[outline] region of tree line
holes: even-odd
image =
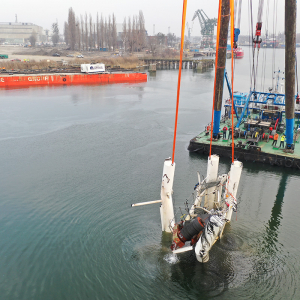
[[[68,21],[64,23],[64,38],[67,45],[69,46],[70,50],[100,50],[113,51],[121,46],[123,47],[125,51],[141,51],[146,45],[146,37],[145,22],[143,12],[139,10],[139,15],[131,17],[125,18],[122,27],[122,33],[118,35],[117,28],[116,18],[114,14],[108,16],[108,18],[104,18],[97,13],[96,20],[93,19],[91,14],[80,15],[80,17],[76,16],[73,9],[69,7],[68,17]]]
[[[97,13],[95,20],[90,13],[89,16],[86,12],[84,15],[76,16],[72,6],[68,12],[68,19],[64,24],[64,28],[63,32],[64,40],[70,50],[75,50],[79,51],[84,50],[114,51],[121,48],[123,52],[138,52],[147,49],[153,56],[167,47],[172,48],[178,43],[178,39],[175,35],[170,33],[166,35],[160,32],[154,36],[148,36],[145,27],[145,19],[142,11],[140,10],[138,15],[125,17],[122,24],[119,24],[119,33],[117,30],[116,16],[113,14],[105,18]],[[52,32],[51,39],[55,47],[58,43],[60,38],[60,30],[57,22],[52,24]],[[29,39],[32,46],[34,46],[38,35],[34,31]],[[48,30],[46,30],[46,35],[48,38]]]

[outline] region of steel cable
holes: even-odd
[[[186,14],[187,0],[183,0],[183,6],[182,21],[181,40],[180,60],[179,67],[178,81],[177,90],[176,112],[175,119],[174,134],[173,147],[172,160],[172,164],[174,164],[175,151],[176,139],[177,130],[178,116],[179,104],[180,86],[181,80],[182,60],[183,53],[184,39],[185,26]]]

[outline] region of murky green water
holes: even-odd
[[[238,212],[226,229],[222,240],[213,247],[208,264],[198,264],[193,253],[180,254],[178,262],[172,263],[169,250],[170,236],[161,234],[159,205],[131,208],[130,203],[159,199],[163,160],[172,154],[172,147],[177,78],[177,71],[160,71],[146,83],[99,86],[77,86],[0,90],[0,299],[211,299],[299,299],[300,244],[297,233],[300,226],[299,171],[245,162],[238,194]],[[174,189],[175,206],[177,210],[190,195],[197,180],[196,171],[205,174],[207,157],[187,153],[188,142],[210,121],[213,80],[213,70],[203,74],[184,70],[183,75],[177,145],[175,158],[176,166]],[[220,172],[228,172],[230,161],[223,159],[220,165]],[[247,59],[237,62],[236,67],[245,70]]]

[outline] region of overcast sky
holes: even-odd
[[[140,9],[144,14],[147,30],[149,35],[153,35],[153,26],[155,23],[155,35],[159,32],[166,34],[170,31],[178,36],[180,35],[182,8],[183,0],[107,0],[103,1],[86,0],[82,1],[58,0],[47,1],[25,0],[18,0],[8,1],[1,1],[0,22],[14,22],[16,13],[19,22],[30,22],[43,27],[45,29],[50,29],[53,22],[58,21],[60,28],[60,32],[63,33],[63,24],[67,20],[68,10],[71,6],[75,12],[76,16],[80,16],[80,14],[91,14],[94,19],[98,11],[104,18],[113,13],[115,14],[117,23],[122,23],[125,17],[137,15]],[[219,0],[188,0],[187,15],[186,19],[191,29],[191,35],[199,35],[200,27],[198,20],[192,21],[194,13],[197,9],[203,9],[210,18],[217,17],[218,4]],[[269,2],[269,20],[268,24],[269,32],[273,32],[273,6],[274,2],[278,2],[277,25],[276,32],[283,32],[284,28],[284,0],[265,0],[265,8],[263,14],[263,35],[267,26],[266,17],[266,7]],[[241,18],[241,34],[249,34],[249,11],[248,6],[249,0],[242,0],[243,4]],[[253,0],[253,22],[257,23],[257,9],[259,0]],[[300,19],[298,16],[297,32],[300,32]]]

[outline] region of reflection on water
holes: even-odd
[[[224,299],[253,295],[250,299],[282,298],[282,282],[286,281],[285,276],[289,278],[286,284],[289,288],[285,292],[292,299],[296,294],[296,288],[294,284],[297,280],[299,264],[294,264],[294,259],[290,255],[282,239],[282,231],[288,233],[287,229],[283,228],[281,223],[284,218],[282,211],[288,183],[297,178],[299,179],[298,171],[265,166],[262,173],[262,165],[245,163],[238,198],[241,203],[239,207],[237,221],[233,220],[230,225],[226,226],[222,239],[213,246],[208,264],[199,266],[192,252],[188,254],[178,255],[180,261],[172,267],[172,278],[186,290],[191,291],[191,282],[197,282],[197,286],[201,292],[197,296],[196,289],[192,289],[199,299],[204,299],[215,297]],[[252,218],[247,217],[248,209],[244,210],[245,198],[253,204],[257,204],[260,209],[259,214],[264,214],[257,218],[251,214]],[[256,196],[253,192],[253,188],[257,189],[257,185],[252,179],[256,178],[264,181],[265,191],[274,191],[274,193],[265,194],[262,198]],[[206,164],[206,157],[192,153],[189,156],[194,163],[201,162]],[[220,169],[227,173],[227,165],[231,162],[227,159],[221,159]],[[252,191],[245,197],[245,187]],[[289,223],[290,216],[286,215],[285,220]],[[266,201],[271,205],[266,209]],[[289,202],[296,199],[289,197]],[[271,197],[274,194],[273,202]],[[294,194],[298,192],[292,190]]]
[[[271,211],[271,216],[266,227],[266,232],[264,235],[264,239],[266,243],[264,249],[263,247],[262,252],[266,252],[270,255],[274,254],[274,252],[278,251],[277,246],[278,239],[279,227],[281,223],[282,215],[282,209],[284,197],[285,192],[287,184],[288,176],[285,172],[284,174],[282,174],[278,188],[278,190],[274,204]]]
[[[159,205],[132,209],[130,203],[154,200],[159,197],[163,162],[171,153],[176,95],[177,71],[158,71],[156,77],[146,83],[99,86],[76,86],[5,90],[1,91],[0,112],[0,298],[7,299],[233,299],[264,299],[275,298],[298,299],[300,257],[299,252],[300,243],[296,237],[300,226],[299,175],[296,171],[245,163],[238,194],[238,215],[226,227],[222,239],[213,246],[208,264],[199,264],[193,252],[177,255],[178,262],[171,261],[171,235],[161,233]],[[177,210],[190,194],[197,180],[197,171],[206,175],[207,157],[187,153],[188,141],[209,122],[211,109],[211,95],[213,72],[197,73],[183,69],[183,81],[175,162],[174,205]],[[229,172],[230,161],[221,159],[220,174]]]
[[[149,81],[154,80],[156,79],[156,71],[149,71],[148,74],[148,80],[151,80]]]

